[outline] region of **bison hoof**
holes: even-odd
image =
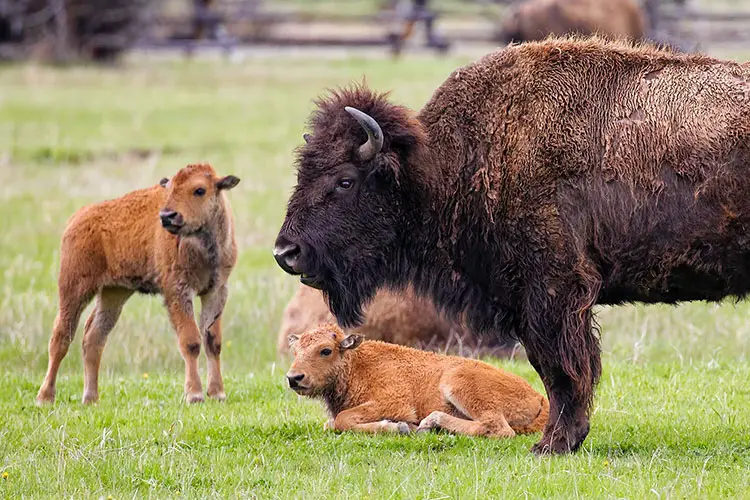
[[[440,427],[441,412],[434,411],[422,420],[419,425],[417,429],[418,433],[426,432]]]
[[[564,454],[577,451],[587,437],[590,429],[590,425],[587,419],[583,419],[578,422],[567,426],[561,426],[548,433],[546,429],[541,440],[530,449],[534,454],[539,456],[543,455]]]
[[[98,393],[84,393],[83,397],[82,398],[82,402],[84,405],[88,405],[97,403],[99,399],[99,397]]]
[[[185,399],[188,404],[201,403],[205,400],[202,393],[198,392],[199,393],[190,393],[186,394]]]
[[[55,400],[55,396],[54,395],[50,396],[45,396],[39,395],[36,399],[36,405],[38,406],[42,406],[51,405],[53,404]]]
[[[396,423],[398,433],[403,434],[408,434],[412,431],[408,423],[402,421]]]
[[[225,392],[221,391],[220,392],[212,394],[210,393],[208,394],[209,398],[219,402],[223,402],[226,400],[226,396]]]
[[[55,390],[41,388],[36,397],[36,405],[41,406],[50,404],[54,403],[55,399]]]

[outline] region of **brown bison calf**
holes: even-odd
[[[386,289],[380,289],[364,311],[364,323],[356,329],[343,329],[348,333],[359,332],[369,340],[376,340],[430,350],[445,351],[464,356],[476,356],[515,357],[523,354],[520,345],[512,339],[502,340],[475,335],[463,324],[454,324],[439,313],[431,301],[417,296],[410,287],[402,292],[397,292]],[[290,335],[299,335],[324,323],[336,323],[336,319],[330,311],[320,290],[300,284],[296,292],[284,310],[277,340],[277,346],[280,356],[289,353],[288,339]]]
[[[222,191],[237,186],[239,179],[233,176],[219,177],[209,164],[197,164],[184,167],[171,180],[163,179],[160,185],[133,192],[122,197],[83,208],[71,218],[62,238],[59,289],[59,310],[50,342],[48,371],[37,396],[37,403],[54,402],[57,371],[73,338],[83,309],[96,296],[96,305],[85,324],[83,346],[85,377],[83,403],[98,401],[98,372],[103,349],[108,335],[114,326],[127,299],[135,292],[163,294],[172,324],[177,332],[180,350],[185,362],[185,396],[188,403],[203,401],[202,386],[197,369],[202,336],[208,360],[208,396],[220,400],[225,398],[219,358],[221,347],[221,317],[227,297],[227,280],[237,257],[231,208]],[[194,294],[201,297],[200,329],[195,322],[192,299]]]
[[[341,431],[350,430],[369,432],[408,432],[415,429],[421,431],[438,428],[455,433],[496,437],[512,437],[517,433],[541,432],[547,422],[549,409],[548,401],[520,377],[503,371],[481,361],[427,352],[377,341],[366,341],[358,334],[347,335],[335,325],[329,324],[288,339],[295,359],[287,375],[289,385],[297,394],[324,399],[331,417],[325,427]]]

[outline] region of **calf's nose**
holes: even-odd
[[[298,387],[300,382],[304,379],[305,375],[303,374],[287,374],[287,378],[289,385],[291,388]]]
[[[161,220],[163,225],[167,225],[171,223],[173,219],[177,216],[177,212],[172,210],[162,210],[159,212],[159,216]]]
[[[296,275],[300,273],[297,267],[298,262],[301,251],[300,246],[280,236],[277,241],[273,251],[274,257],[278,265],[287,273]]]

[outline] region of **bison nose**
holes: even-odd
[[[304,379],[305,375],[303,374],[295,374],[293,375],[287,375],[287,377],[290,388],[294,388],[299,387],[299,382],[300,382]]]
[[[176,211],[170,210],[163,210],[159,212],[159,216],[162,224],[165,228],[173,223],[178,214]]]
[[[273,251],[274,257],[277,263],[283,270],[289,274],[296,275],[301,274],[297,267],[298,262],[301,251],[300,246],[283,238],[279,238],[277,241]]]

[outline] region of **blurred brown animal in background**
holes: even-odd
[[[462,434],[503,438],[543,430],[549,415],[549,402],[524,379],[480,361],[438,354],[376,341],[370,341],[357,334],[345,334],[338,326],[327,324],[289,339],[295,359],[287,374],[289,386],[298,394],[323,399],[331,417],[325,427],[340,431],[391,432],[425,431],[436,429]]]
[[[379,291],[365,311],[365,322],[355,330],[368,339],[431,350],[449,351],[456,354],[467,356],[490,355],[498,357],[514,357],[522,352],[520,345],[512,341],[494,341],[490,339],[483,340],[469,334],[466,326],[453,324],[440,314],[430,301],[416,296],[412,289],[408,288],[404,293],[394,292],[384,289]],[[329,309],[322,294],[319,290],[300,284],[296,292],[285,308],[278,334],[277,346],[279,354],[283,355],[289,352],[288,339],[290,335],[299,335],[322,324],[337,322]]]
[[[171,180],[163,179],[159,185],[130,193],[120,198],[84,207],[71,218],[62,238],[60,272],[58,281],[59,309],[49,347],[49,363],[46,376],[37,396],[37,403],[54,402],[56,376],[75,334],[81,313],[95,295],[97,304],[85,324],[83,346],[85,377],[83,403],[98,402],[98,373],[103,349],[108,335],[117,321],[124,304],[133,293],[163,294],[172,324],[177,332],[180,350],[185,362],[185,396],[188,403],[203,401],[202,388],[198,367],[201,339],[205,345],[208,362],[208,396],[220,400],[226,399],[220,370],[221,332],[221,317],[228,294],[227,280],[236,262],[237,254],[231,208],[223,192],[238,185],[239,179],[233,176],[219,177],[209,164],[195,164],[181,169]],[[201,297],[200,328],[196,325],[192,302],[194,294]]]
[[[583,35],[597,34],[606,38],[620,38],[636,40],[645,38],[648,24],[645,12],[634,0],[529,0],[513,8],[503,21],[498,38],[502,43],[520,42],[544,39],[551,35],[558,36],[575,33]]]

